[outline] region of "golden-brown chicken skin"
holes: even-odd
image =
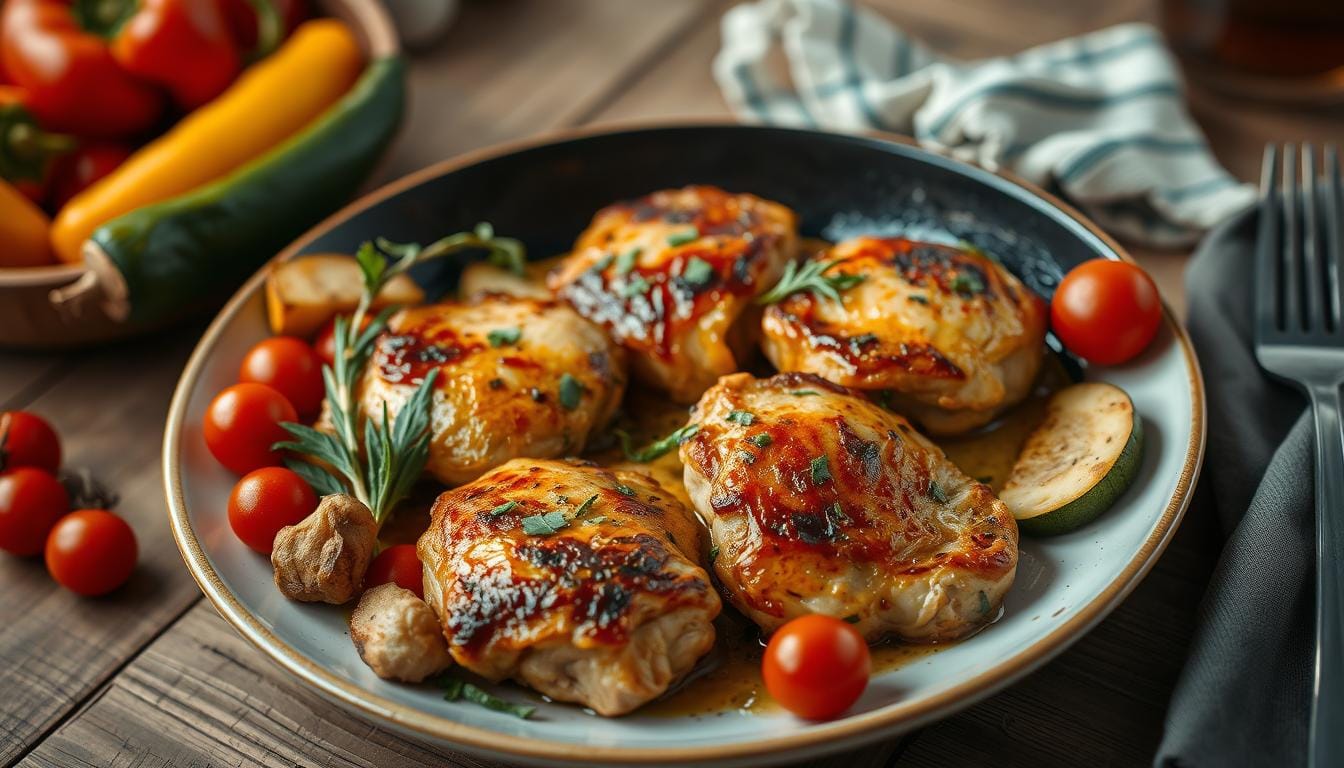
[[[472,480],[491,467],[518,456],[550,457],[580,453],[591,434],[606,424],[618,406],[626,384],[625,352],[613,344],[601,330],[558,301],[490,294],[465,303],[449,302],[403,310],[390,319],[386,332],[379,337],[361,383],[361,404],[367,414],[379,419],[384,402],[393,418],[432,368],[438,370],[430,408],[432,433],[426,470],[444,484],[455,485]]]
[[[841,302],[800,292],[767,309],[762,322],[765,354],[779,370],[812,372],[847,387],[882,392],[892,406],[935,434],[956,434],[982,425],[1029,394],[1043,357],[1046,322],[1045,304],[1009,272],[977,250],[896,238],[862,237],[845,241],[812,258],[835,262],[823,275],[863,275],[863,281],[841,293]]]
[[[691,403],[720,376],[737,370],[758,340],[759,322],[751,300],[772,286],[797,250],[796,216],[789,208],[748,194],[732,194],[707,185],[658,192],[602,209],[578,239],[571,254],[550,274],[549,286],[581,314],[602,326],[630,352],[634,373],[644,381],[669,393],[677,402]]]
[[[624,714],[661,694],[713,646],[720,601],[701,565],[702,531],[689,511],[646,474],[605,469],[589,462],[516,459],[462,487],[442,494],[433,506],[430,526],[417,543],[424,570],[425,598],[441,619],[451,654],[459,664],[491,680],[513,678],[557,700],[581,703],[606,716]]]
[[[903,418],[854,393],[811,374],[787,373],[760,380],[744,373],[724,377],[693,407],[692,418],[700,430],[680,447],[687,490],[718,551],[712,567],[733,603],[768,633],[799,614],[820,613],[851,621],[870,642],[889,637],[913,641],[943,641],[963,636],[993,619],[1014,577],[1017,560],[1017,530],[1011,514],[986,485],[968,478]]]

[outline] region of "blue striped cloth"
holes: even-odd
[[[1209,228],[1254,202],[1255,188],[1238,182],[1219,165],[1184,107],[1178,69],[1158,33],[1149,25],[1128,24],[1041,46],[1004,58],[961,63],[936,55],[873,12],[841,0],[759,0],[734,7],[722,19],[722,47],[714,62],[714,75],[732,109],[744,120],[845,131],[883,130],[912,135],[927,148],[991,168],[1002,166],[1037,184],[1058,191],[1115,235],[1140,244],[1169,247],[1189,246]],[[777,65],[781,52],[791,83],[783,82]]]

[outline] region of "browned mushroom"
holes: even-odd
[[[376,542],[378,526],[368,508],[352,496],[338,494],[324,497],[316,510],[300,523],[283,528],[276,536],[271,557],[276,585],[285,596],[298,601],[343,604],[358,594]]]
[[[350,618],[350,635],[360,656],[379,677],[413,683],[419,682],[448,668],[452,662],[438,619],[429,606],[412,592],[393,583],[387,583],[371,588],[363,594]]]

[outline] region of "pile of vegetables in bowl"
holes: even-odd
[[[304,0],[0,0],[0,244],[0,280],[25,268],[65,264],[84,268],[86,277],[53,301],[96,298],[109,319],[147,324],[173,318],[195,302],[227,291],[270,255],[352,196],[399,125],[404,99],[404,69],[393,38],[331,18],[310,17]],[[322,4],[360,24],[384,18],[376,4],[347,1]]]

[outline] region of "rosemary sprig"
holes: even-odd
[[[799,267],[798,261],[787,264],[783,275],[773,288],[760,296],[755,303],[762,305],[775,304],[796,293],[808,292],[837,302],[841,300],[840,293],[857,285],[865,280],[867,276],[860,274],[848,274],[824,275],[826,271],[841,260],[822,261],[818,260],[808,260]]]
[[[330,466],[336,474],[313,462],[297,458],[286,458],[286,464],[303,477],[319,494],[349,493],[367,506],[380,524],[397,504],[407,496],[427,461],[430,432],[429,405],[437,370],[429,372],[398,413],[394,424],[384,402],[380,420],[361,413],[355,394],[357,380],[370,359],[375,341],[395,307],[386,308],[363,327],[374,299],[389,280],[423,262],[468,249],[487,249],[493,260],[519,272],[525,254],[519,241],[495,237],[489,224],[478,224],[473,232],[455,234],[423,247],[415,243],[397,244],[381,238],[362,244],[355,255],[365,284],[356,310],[350,318],[338,316],[334,324],[334,364],[322,368],[325,388],[334,435],[297,423],[281,424],[295,439],[275,444],[274,449],[293,451]]]
[[[631,436],[623,430],[615,430],[615,434],[620,442],[622,450],[629,460],[640,463],[648,463],[666,454],[696,434],[700,428],[700,424],[689,424],[674,431],[668,435],[645,446],[637,449],[633,446]]]

